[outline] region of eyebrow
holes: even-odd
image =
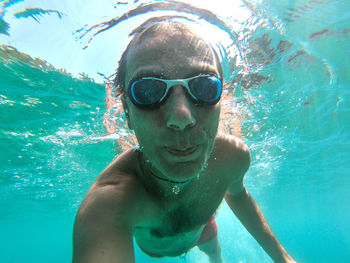
[[[218,72],[208,71],[199,71],[198,73],[194,73],[186,75],[186,77],[182,78],[175,78],[177,79],[171,78],[167,78],[162,75],[163,74],[158,74],[154,73],[150,74],[144,73],[136,75],[135,77],[130,80],[128,84],[128,88],[134,82],[138,80],[143,78],[147,78],[151,77],[160,79],[169,80],[186,79],[197,76],[202,75],[207,75],[214,76],[218,78],[222,81],[220,74],[216,73]]]
[[[131,84],[135,81],[136,81],[145,77],[151,77],[163,79],[165,78],[161,75],[163,74],[155,73],[152,72],[152,73],[143,72],[138,74],[137,74],[132,78],[130,80],[127,84],[127,88],[129,88]]]
[[[174,79],[184,79],[192,77],[199,75],[213,75],[217,77],[221,77],[218,75],[220,75],[219,72],[214,71],[210,70],[197,70],[199,71],[194,71],[188,74],[181,78],[170,78],[165,75],[161,73],[147,72],[142,72],[138,74],[135,75],[130,81],[130,82],[146,77],[152,77],[161,79],[165,79],[169,80]]]

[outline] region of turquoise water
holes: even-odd
[[[228,92],[235,97],[225,102],[228,115],[223,117],[223,123],[231,123],[238,118],[242,119],[242,136],[251,149],[253,162],[245,181],[246,186],[258,203],[277,236],[292,256],[299,262],[350,262],[350,176],[350,50],[350,5],[348,1],[269,1],[216,1],[215,7],[204,3],[201,7],[210,9],[227,25],[239,45],[233,48],[226,41],[221,44],[228,52],[223,61],[227,81],[231,81],[233,70],[235,77]],[[80,35],[89,27],[110,20],[136,7],[141,3],[118,4],[112,1],[104,1],[96,7],[91,1],[1,1],[0,43],[9,46],[2,46],[0,53],[0,169],[0,262],[8,263],[67,262],[71,260],[71,236],[74,217],[80,202],[99,173],[119,152],[125,141],[130,141],[123,117],[118,111],[118,102],[113,102],[105,77],[113,74],[118,59],[128,40],[127,35],[133,28],[155,13],[138,16],[96,35],[84,50],[92,34]],[[224,202],[218,212],[219,237],[226,262],[272,262],[234,217]],[[198,249],[193,249],[183,258],[152,259],[136,249],[136,262],[208,262]],[[219,28],[225,28],[217,21],[213,21]]]

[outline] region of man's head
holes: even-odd
[[[129,64],[134,62],[129,60],[129,52],[143,45],[147,45],[146,41],[154,42],[158,40],[163,41],[163,46],[167,45],[166,40],[171,41],[177,38],[182,42],[186,44],[192,44],[192,48],[205,50],[212,56],[214,56],[217,69],[221,78],[223,74],[221,65],[217,54],[210,44],[185,24],[168,17],[163,20],[152,22],[151,18],[132,32],[133,38],[123,53],[119,63],[114,83],[118,94],[124,94],[127,90],[126,76],[128,60]],[[175,52],[170,52],[167,54],[158,54],[161,55],[166,55],[176,57],[176,53],[181,52],[180,45]],[[171,44],[173,45],[176,49],[176,44]]]
[[[220,110],[219,98],[208,103],[197,103],[197,95],[212,98],[208,94],[215,93],[221,86],[222,69],[217,55],[210,45],[183,23],[169,19],[164,21],[147,24],[135,36],[128,46],[120,61],[115,83],[119,86],[124,109],[127,113],[127,120],[130,128],[133,129],[146,158],[150,161],[154,172],[163,177],[176,181],[185,181],[197,175],[204,167],[210,156],[217,132]],[[168,80],[191,79],[189,80],[170,82],[175,84],[168,87],[168,93],[162,103],[151,109],[142,108],[130,97],[133,93],[129,91],[137,80],[151,77]],[[191,82],[192,78],[200,75],[200,79],[196,78],[196,85]],[[145,92],[154,92],[145,89]]]

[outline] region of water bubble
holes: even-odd
[[[207,162],[203,165],[203,169],[201,170],[206,170],[208,166],[208,162]]]

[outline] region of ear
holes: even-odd
[[[121,98],[121,100],[125,116],[127,122],[128,128],[132,130],[134,129],[132,124],[132,120],[131,122],[130,117],[127,104],[126,100],[126,96],[124,95],[122,95]]]

